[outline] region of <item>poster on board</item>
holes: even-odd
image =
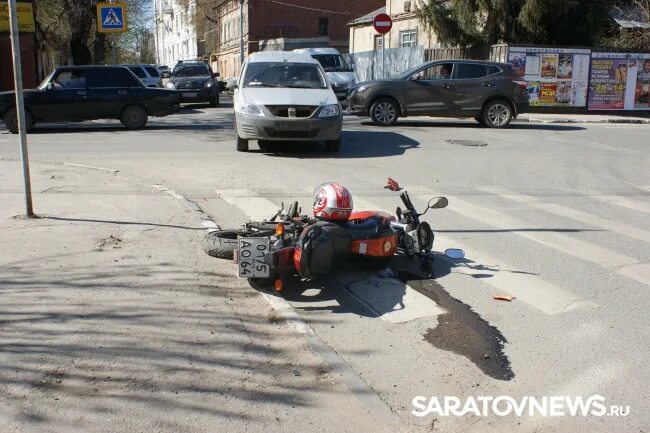
[[[587,107],[587,88],[586,83],[589,77],[589,70],[591,50],[582,48],[535,47],[531,46],[509,46],[508,59],[513,65],[516,72],[520,74],[523,68],[522,78],[528,83],[527,90],[530,106],[559,107]]]
[[[588,94],[588,110],[650,110],[650,53],[643,54],[639,53],[593,53],[592,58]]]

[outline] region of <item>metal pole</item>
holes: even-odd
[[[243,10],[244,0],[240,0],[240,72],[242,66],[244,62],[244,12]]]
[[[9,10],[10,26],[13,60],[13,67],[15,87],[17,113],[21,150],[21,156],[23,172],[25,195],[26,217],[34,217],[32,199],[30,173],[26,133],[22,72],[22,68],[20,54],[19,31],[16,7],[16,0],[9,0],[8,4]]]
[[[115,37],[114,33],[110,33],[111,49],[111,55],[112,59],[111,60],[111,64],[116,64],[116,54]],[[113,4],[113,0],[109,0],[109,3]]]
[[[382,33],[382,78],[386,79],[385,72],[385,35],[386,34]]]

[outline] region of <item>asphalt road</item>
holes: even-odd
[[[391,266],[401,272],[399,279],[381,279],[372,272],[356,269],[342,270],[330,279],[286,289],[285,297],[290,307],[308,326],[322,346],[321,357],[338,354],[349,369],[349,388],[363,399],[364,390],[354,386],[366,385],[406,423],[446,431],[594,431],[645,432],[650,424],[649,312],[650,260],[650,142],[648,125],[602,124],[565,125],[516,123],[506,130],[483,130],[474,120],[406,119],[391,128],[377,128],[364,119],[346,118],[341,152],[335,155],[324,152],[324,144],[294,144],[264,154],[252,142],[249,154],[235,152],[232,109],[227,104],[219,108],[191,107],[174,116],[151,120],[146,130],[128,132],[117,121],[39,126],[28,136],[32,161],[57,161],[111,169],[149,184],[163,185],[201,206],[221,227],[236,227],[244,221],[273,215],[281,203],[297,199],[307,212],[313,187],[332,179],[350,188],[356,208],[392,211],[400,204],[397,194],[383,188],[389,175],[409,191],[416,205],[422,208],[431,196],[446,195],[451,203],[447,209],[429,211],[426,216],[437,235],[434,250],[456,247],[466,249],[466,259],[458,261],[437,257],[434,282],[419,280],[417,266],[397,259]],[[412,416],[414,396],[500,396],[589,396],[601,394],[609,405],[630,405],[629,416],[543,417]],[[13,136],[0,131],[0,158],[19,158]],[[492,299],[499,294],[515,296],[511,303]]]

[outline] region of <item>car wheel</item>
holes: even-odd
[[[490,128],[502,128],[508,125],[512,119],[513,115],[513,111],[509,103],[504,100],[496,100],[488,103],[484,108],[482,117],[484,125]]]
[[[248,150],[248,140],[244,139],[240,138],[242,137],[237,136],[237,151],[242,152],[247,152]]]
[[[128,129],[141,129],[146,125],[148,118],[145,108],[139,105],[129,105],[123,109],[122,114],[120,118],[122,124]]]
[[[17,109],[14,107],[7,111],[4,117],[4,122],[7,128],[11,133],[16,134],[19,132],[18,122]],[[34,123],[33,119],[29,111],[25,110],[25,120],[26,132],[30,132],[32,127]]]
[[[334,140],[327,140],[326,143],[326,150],[329,152],[337,152],[340,150],[341,142],[341,138]]]
[[[370,117],[375,125],[386,126],[393,125],[397,120],[399,116],[399,109],[395,101],[387,98],[381,98],[372,105],[370,109]]]
[[[258,140],[258,145],[261,151],[268,151],[272,149],[273,145],[271,141],[265,140]]]

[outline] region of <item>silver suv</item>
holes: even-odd
[[[149,64],[128,64],[126,65],[122,65],[130,69],[147,87],[163,87],[162,82],[162,78],[156,66]]]

